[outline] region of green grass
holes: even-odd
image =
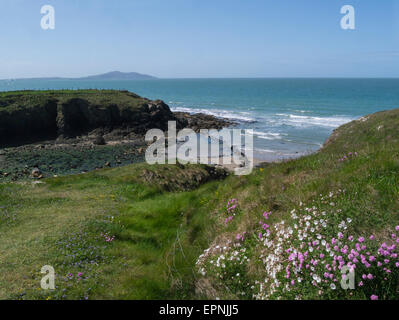
[[[144,164],[139,164],[113,169],[103,170],[86,174],[50,179],[44,184],[32,185],[28,183],[20,184],[0,184],[0,209],[9,214],[0,215],[0,247],[1,257],[0,298],[47,298],[84,299],[87,295],[91,298],[159,298],[163,296],[176,296],[169,284],[169,274],[173,272],[178,254],[174,254],[173,262],[169,268],[165,264],[172,244],[178,239],[179,233],[191,232],[191,228],[204,229],[209,221],[200,201],[197,197],[197,191],[183,191],[199,186],[202,180],[210,179],[207,171],[201,166],[187,166],[183,168],[175,166],[150,167]],[[53,265],[58,275],[56,292],[44,293],[40,290],[40,270],[43,265]],[[88,279],[71,285],[72,281],[67,281],[63,278],[70,273],[76,274],[81,271]],[[108,244],[99,234],[109,233],[116,236],[116,240]],[[211,192],[215,187],[215,183],[211,183],[204,187],[204,192]],[[202,215],[191,218],[196,207],[203,211]],[[93,256],[97,257],[94,264],[87,263]],[[185,219],[190,219],[190,227],[183,223]],[[174,184],[175,176],[184,177]],[[173,189],[175,193],[166,193],[165,189]],[[70,251],[66,244],[76,249]],[[197,176],[197,184],[192,183]]]
[[[5,112],[3,111],[11,112],[16,110],[33,108],[37,108],[37,106],[44,105],[51,99],[56,99],[61,103],[74,98],[84,99],[95,105],[104,106],[110,104],[115,104],[136,108],[141,107],[144,102],[145,104],[145,99],[133,93],[125,91],[89,89],[91,90],[42,90],[38,91],[32,90],[16,91],[0,92],[0,111]]]
[[[263,211],[273,211],[269,224],[274,225],[282,219],[291,224],[290,210],[299,207],[300,202],[329,210],[328,204],[320,202],[320,194],[345,190],[335,200],[335,210],[343,210],[330,216],[330,220],[338,223],[343,217],[354,221],[350,231],[355,235],[373,233],[381,241],[389,241],[392,228],[399,223],[399,134],[397,126],[399,109],[375,114],[364,121],[356,121],[343,126],[336,131],[325,148],[313,155],[281,163],[269,164],[247,176],[232,176],[220,181],[207,181],[207,172],[203,166],[149,166],[141,164],[46,180],[44,184],[37,185],[10,183],[0,184],[0,298],[49,299],[132,299],[250,298],[252,293],[247,283],[268,276],[259,260],[260,247],[255,241]],[[204,277],[198,273],[195,263],[204,249],[234,240],[237,233],[245,232],[249,237],[245,243],[250,261],[242,266],[232,265],[228,271],[230,276],[240,270],[242,282],[228,280],[220,281],[212,271]],[[40,267],[50,264],[55,267],[58,277],[56,281],[58,288],[53,292],[38,290],[40,283]],[[237,197],[241,212],[225,227],[226,201]],[[303,298],[319,298],[317,294],[303,284]],[[357,156],[343,162],[338,160],[350,152],[358,152]],[[354,297],[367,298],[368,291],[359,291]],[[101,233],[116,237],[112,242],[106,242]],[[79,271],[87,278],[79,281],[75,277]],[[335,229],[327,229],[328,236],[336,233]],[[74,275],[71,281],[65,278],[70,272]],[[330,298],[350,298],[336,294]],[[237,293],[246,289],[245,296]]]

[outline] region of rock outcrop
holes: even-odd
[[[228,120],[223,119],[214,117],[214,116],[201,113],[192,114],[185,112],[175,112],[174,115],[178,120],[180,122],[181,126],[193,129],[194,131],[198,132],[202,129],[214,129],[219,130],[225,127],[235,125],[235,123]]]
[[[87,133],[99,128],[108,133],[117,128],[124,128],[126,132],[142,133],[151,128],[165,129],[168,121],[176,119],[168,106],[161,101],[152,101],[140,97],[132,93],[120,91],[81,90],[76,91],[52,91],[48,92],[32,91],[0,93],[0,140],[2,144],[13,141],[18,141],[22,144],[41,139],[70,138]]]

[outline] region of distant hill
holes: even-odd
[[[146,80],[157,79],[157,78],[149,75],[132,72],[126,72],[128,73],[117,71],[114,71],[103,74],[76,78],[49,77],[26,78],[11,79],[14,80]],[[12,80],[10,79],[2,79],[5,80]]]
[[[117,71],[113,71],[113,72],[85,77],[77,78],[80,80],[145,80],[156,79],[156,77],[151,76],[134,72],[130,72],[126,73]]]

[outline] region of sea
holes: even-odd
[[[334,79],[320,78],[316,79],[284,78],[258,78],[254,79],[168,79],[121,81],[42,79],[0,80],[0,91],[63,89],[109,89],[128,90],[150,99],[160,99],[166,102],[173,111],[183,111],[193,113],[203,113],[236,121],[239,128],[252,129],[254,133],[254,156],[259,159],[268,161],[298,157],[318,150],[335,128],[368,114],[383,110],[399,108],[399,79]]]

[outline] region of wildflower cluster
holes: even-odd
[[[91,285],[96,282],[97,273],[97,269],[100,264],[110,261],[105,252],[106,247],[98,243],[91,238],[91,234],[87,232],[80,232],[69,235],[56,243],[59,253],[62,258],[62,264],[55,268],[60,275],[64,272],[65,276],[57,277],[56,281],[57,289],[53,294],[53,299],[65,299],[72,298],[89,299],[91,291]]]
[[[232,199],[228,201],[226,207],[226,211],[227,217],[226,217],[224,222],[225,224],[226,225],[233,220],[233,219],[239,212],[238,202],[237,199]]]
[[[262,239],[263,235],[263,232],[266,232],[268,234],[270,233],[270,229],[269,231],[270,226],[268,224],[261,220],[260,222],[259,220],[259,226],[260,224],[262,229],[258,234],[258,238],[261,239]],[[272,213],[273,212],[268,212],[266,210],[263,214],[264,219],[267,221]]]
[[[343,156],[343,157],[339,159],[339,162],[344,162],[354,158],[355,157],[359,156],[358,155],[358,153],[356,152],[349,152],[348,154]]]
[[[356,237],[349,232],[351,229],[352,219],[340,216],[340,223],[335,223],[337,215],[342,215],[342,210],[334,210],[335,202],[325,200],[331,198],[335,195],[331,193],[326,197],[321,197],[330,207],[329,211],[321,211],[315,206],[291,210],[291,216],[294,222],[293,227],[285,226],[283,221],[276,225],[274,238],[265,233],[261,239],[268,254],[262,257],[268,277],[262,282],[258,282],[259,290],[253,297],[257,299],[288,297],[299,299],[317,296],[324,298],[345,298],[352,297],[376,299],[381,295],[384,299],[393,298],[397,295],[397,282],[399,275],[399,265],[397,245],[384,243],[379,246],[374,235],[367,238],[360,236]],[[345,280],[349,280],[348,272],[355,274],[355,290],[344,290]],[[398,234],[392,234],[392,239],[397,239]]]
[[[201,254],[196,263],[199,273],[203,276],[209,276],[215,278],[225,286],[227,286],[230,292],[242,298],[250,298],[251,296],[249,288],[251,284],[249,280],[246,280],[247,266],[250,261],[247,248],[240,237],[239,241],[232,241],[228,240],[224,246],[216,245],[206,249],[202,255]]]
[[[82,279],[85,279],[82,272],[79,272],[75,275],[72,273],[67,274],[66,278],[69,280],[76,280],[78,282],[82,281]]]
[[[103,237],[106,242],[111,242],[115,240],[115,236],[111,236],[108,232],[102,233],[104,232],[100,233],[100,236],[102,239]]]
[[[63,256],[66,265],[77,267],[95,264],[104,260],[104,255],[103,250],[106,248],[98,245],[97,245],[90,240],[87,232],[73,234],[66,238],[57,242],[57,246],[61,255]]]
[[[306,206],[302,203],[290,212],[290,219],[271,224],[268,220],[272,212],[265,212],[259,223],[260,229],[252,237],[250,233],[237,234],[235,240],[229,241],[225,247],[216,246],[206,250],[197,263],[200,272],[203,276],[212,277],[237,295],[255,299],[313,299],[317,297],[321,299],[396,299],[399,294],[398,288],[399,270],[399,225],[394,228],[389,241],[378,241],[378,236],[355,233],[352,217],[339,208],[340,198],[344,196],[346,190],[340,190],[331,192],[314,200],[311,206]],[[256,274],[265,274],[260,278],[248,278],[248,265],[251,260],[251,266],[257,266],[264,271]]]

